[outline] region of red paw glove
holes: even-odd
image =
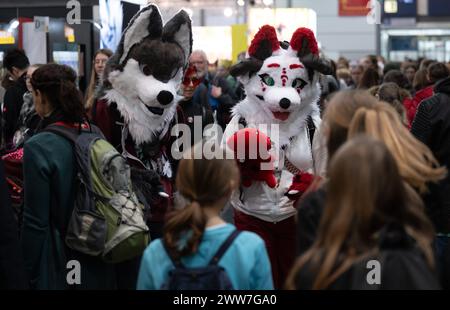
[[[241,173],[241,179],[242,183],[245,187],[249,187],[252,183],[252,181],[260,181],[264,182],[273,189],[278,184],[273,171],[272,158],[269,152],[271,146],[271,142],[270,138],[261,132],[254,128],[245,128],[236,132],[227,140],[227,144],[234,153]]]
[[[293,200],[298,200],[306,191],[312,183],[314,179],[314,175],[304,172],[300,172],[294,176],[293,181],[290,187],[285,195],[290,199]]]

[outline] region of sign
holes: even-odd
[[[371,0],[339,0],[339,16],[365,16],[369,13],[368,2]]]
[[[446,17],[450,16],[450,1],[448,0],[429,0],[428,3],[428,12],[429,16],[442,16]]]
[[[238,55],[242,52],[246,53],[247,49],[247,25],[245,24],[234,24],[236,25],[232,25],[232,30],[231,28],[232,36],[232,62],[235,63],[237,62]]]
[[[10,33],[6,31],[0,30],[0,44],[13,44],[15,43],[15,39],[13,35],[13,34]]]
[[[48,32],[49,24],[49,17],[39,16],[35,16],[34,19],[35,31],[40,32]]]

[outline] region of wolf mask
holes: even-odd
[[[187,13],[182,10],[178,13],[163,26],[162,17],[156,5],[149,5],[138,12],[133,18],[124,32],[116,52],[107,63],[104,73],[102,85],[102,92],[109,103],[115,102],[125,122],[134,141],[138,145],[148,142],[152,142],[156,138],[162,136],[167,132],[176,112],[177,93],[192,49],[192,30],[191,21]]]
[[[290,42],[279,42],[275,30],[272,26],[265,25],[256,34],[249,48],[246,59],[231,68],[230,73],[238,78],[243,84],[247,95],[246,99],[235,107],[234,114],[249,117],[248,121],[258,124],[269,124],[276,123],[280,124],[282,130],[290,131],[289,135],[295,134],[293,127],[299,128],[301,122],[310,114],[313,109],[318,109],[317,104],[320,94],[319,77],[320,73],[331,74],[331,67],[325,59],[320,58],[317,42],[312,31],[306,28],[300,28],[295,31]]]

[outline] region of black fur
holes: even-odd
[[[272,56],[272,46],[270,41],[268,40],[262,40],[259,44],[257,50],[255,54],[251,56],[263,61],[268,58]]]
[[[248,73],[250,78],[253,74],[254,74],[260,70],[263,64],[263,61],[253,58],[248,58],[230,68],[230,74],[235,77],[242,76]]]
[[[332,69],[331,64],[327,59],[321,58],[318,56],[311,53],[310,53],[305,56],[301,58],[300,59],[300,60],[305,66],[309,70],[311,69],[319,72],[323,74],[328,75],[332,74]]]
[[[187,55],[185,55],[186,58],[191,54],[192,50],[193,39],[192,38],[191,21],[188,15],[185,11],[181,11],[175,15],[171,20],[167,22],[162,31],[162,40],[169,42],[175,42],[175,37],[176,33],[180,30],[180,27],[184,24],[186,24],[190,30],[189,37],[190,42],[189,43],[189,49]]]
[[[153,40],[146,38],[143,42],[133,48],[129,54],[129,58],[132,58],[138,61],[141,67],[147,66],[144,70],[158,80],[165,83],[174,77],[178,70],[182,70],[184,63],[184,53],[178,44],[171,42],[165,42],[158,40]]]
[[[288,41],[280,41],[280,47],[285,50],[287,50],[290,45]]]
[[[158,9],[155,5],[149,5],[137,13],[130,21],[123,33],[119,44],[115,53],[112,58],[110,62],[114,61],[116,65],[122,65],[118,63],[123,55],[124,51],[124,47],[125,35],[136,21],[141,14],[151,9],[152,11],[150,15],[150,20],[148,28],[150,32],[149,37],[153,38],[157,38],[161,36],[162,32],[162,19]],[[123,63],[126,63],[128,58],[128,54]],[[120,66],[120,70],[122,70],[124,66]],[[132,47],[131,46],[129,52],[130,52]],[[154,29],[151,28],[154,27]]]
[[[305,36],[302,40],[301,47],[299,51],[298,50],[297,55],[301,60],[301,58],[306,56],[311,53],[309,49],[309,43],[307,38]]]
[[[192,38],[191,21],[188,15],[185,11],[181,11],[177,14],[163,27],[161,16],[158,9],[155,5],[149,5],[136,14],[132,19],[125,30],[115,53],[109,60],[105,68],[103,76],[103,86],[100,92],[112,87],[107,79],[111,71],[118,70],[122,71],[128,60],[131,58],[138,60],[141,66],[147,65],[146,69],[157,79],[163,82],[166,82],[171,79],[179,68],[183,69],[187,64],[188,58],[192,50]],[[152,10],[149,17],[150,21],[148,27],[149,35],[143,39],[140,43],[134,45],[128,51],[124,51],[125,34],[136,21],[139,16],[150,9]],[[189,48],[185,51],[175,40],[175,35],[183,24],[186,24],[190,30],[189,37]],[[121,62],[120,60],[125,52],[127,52],[125,59]]]
[[[150,15],[150,20],[148,28],[149,33],[148,37],[152,39],[156,39],[161,37],[163,32],[163,27],[162,18],[156,6],[152,5],[153,9]]]

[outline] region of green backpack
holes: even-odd
[[[125,159],[110,143],[106,141],[98,128],[91,125],[90,130],[73,128],[60,122],[48,126],[45,131],[54,133],[63,137],[72,142],[74,148],[77,169],[76,196],[74,208],[65,236],[65,242],[70,248],[89,255],[102,257],[104,261],[114,263],[125,261],[142,254],[149,242],[149,230],[144,219],[144,208],[133,191],[130,173],[130,167]]]

